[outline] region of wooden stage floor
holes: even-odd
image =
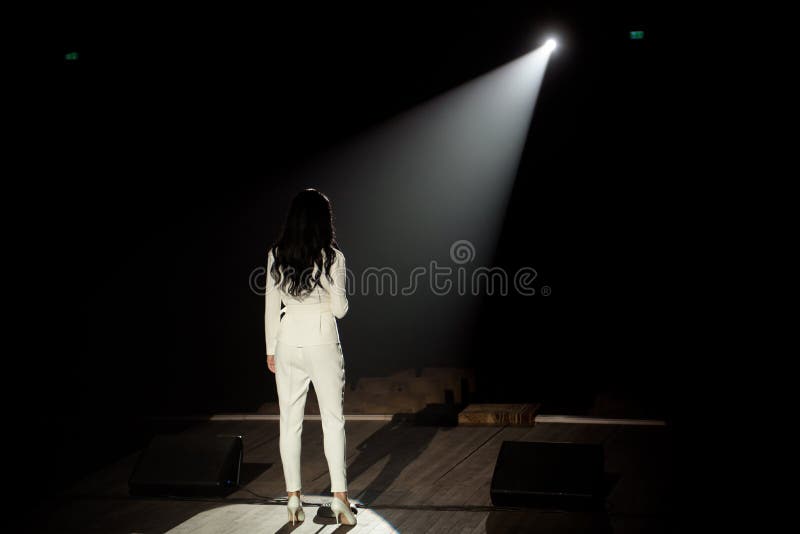
[[[245,448],[242,489],[220,499],[181,499],[135,498],[128,496],[127,481],[139,453],[131,454],[81,480],[58,499],[41,501],[29,525],[34,532],[129,533],[221,533],[332,532],[336,531],[433,533],[610,532],[673,532],[674,503],[671,498],[674,462],[670,427],[575,424],[538,424],[532,427],[449,427],[415,426],[407,422],[371,421],[347,421],[348,479],[351,501],[367,506],[358,510],[359,525],[353,528],[315,521],[316,507],[330,498],[328,473],[324,456],[321,425],[318,420],[305,420],[303,442],[304,523],[291,528],[284,505],[266,504],[264,500],[286,498],[278,445],[278,421],[226,421],[200,422],[183,431],[195,433],[234,433],[243,435]],[[500,447],[503,440],[603,443],[606,454],[606,472],[611,480],[604,513],[593,514],[526,509],[495,509],[490,502],[490,482]]]

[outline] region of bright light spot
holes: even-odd
[[[545,46],[545,47],[548,52],[552,52],[556,48],[557,44],[556,40],[551,38],[546,41]]]

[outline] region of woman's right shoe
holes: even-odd
[[[293,525],[295,524],[295,520],[300,521],[304,521],[305,518],[304,513],[300,499],[297,495],[292,495],[288,501],[288,506],[289,520],[291,520]]]
[[[336,519],[337,524],[356,525],[357,521],[349,506],[335,496],[331,502],[331,509]],[[339,520],[342,515],[346,522]]]

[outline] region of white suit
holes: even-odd
[[[345,365],[336,319],[344,317],[349,307],[345,289],[345,258],[341,251],[335,249],[336,257],[331,267],[332,284],[324,274],[320,278],[320,286],[300,298],[289,295],[272,278],[271,271],[274,260],[272,252],[268,254],[267,270],[265,325],[267,355],[275,355],[276,372],[275,376],[280,408],[280,449],[287,492],[301,490],[301,439],[308,385],[313,382],[319,404],[324,436],[324,449],[329,468],[332,492],[347,492],[346,473],[346,443],[343,407],[345,380]],[[281,300],[286,305],[281,311]],[[314,274],[319,270],[315,265]]]

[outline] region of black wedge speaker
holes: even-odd
[[[501,446],[491,483],[491,501],[496,506],[547,508],[570,510],[580,509],[584,510],[595,509],[604,505],[604,454],[602,446],[598,444],[504,441]]]
[[[161,435],[153,438],[148,446],[142,453],[129,480],[130,495],[171,496],[217,496],[229,493],[238,487],[243,459],[243,444],[241,436],[221,435]]]

